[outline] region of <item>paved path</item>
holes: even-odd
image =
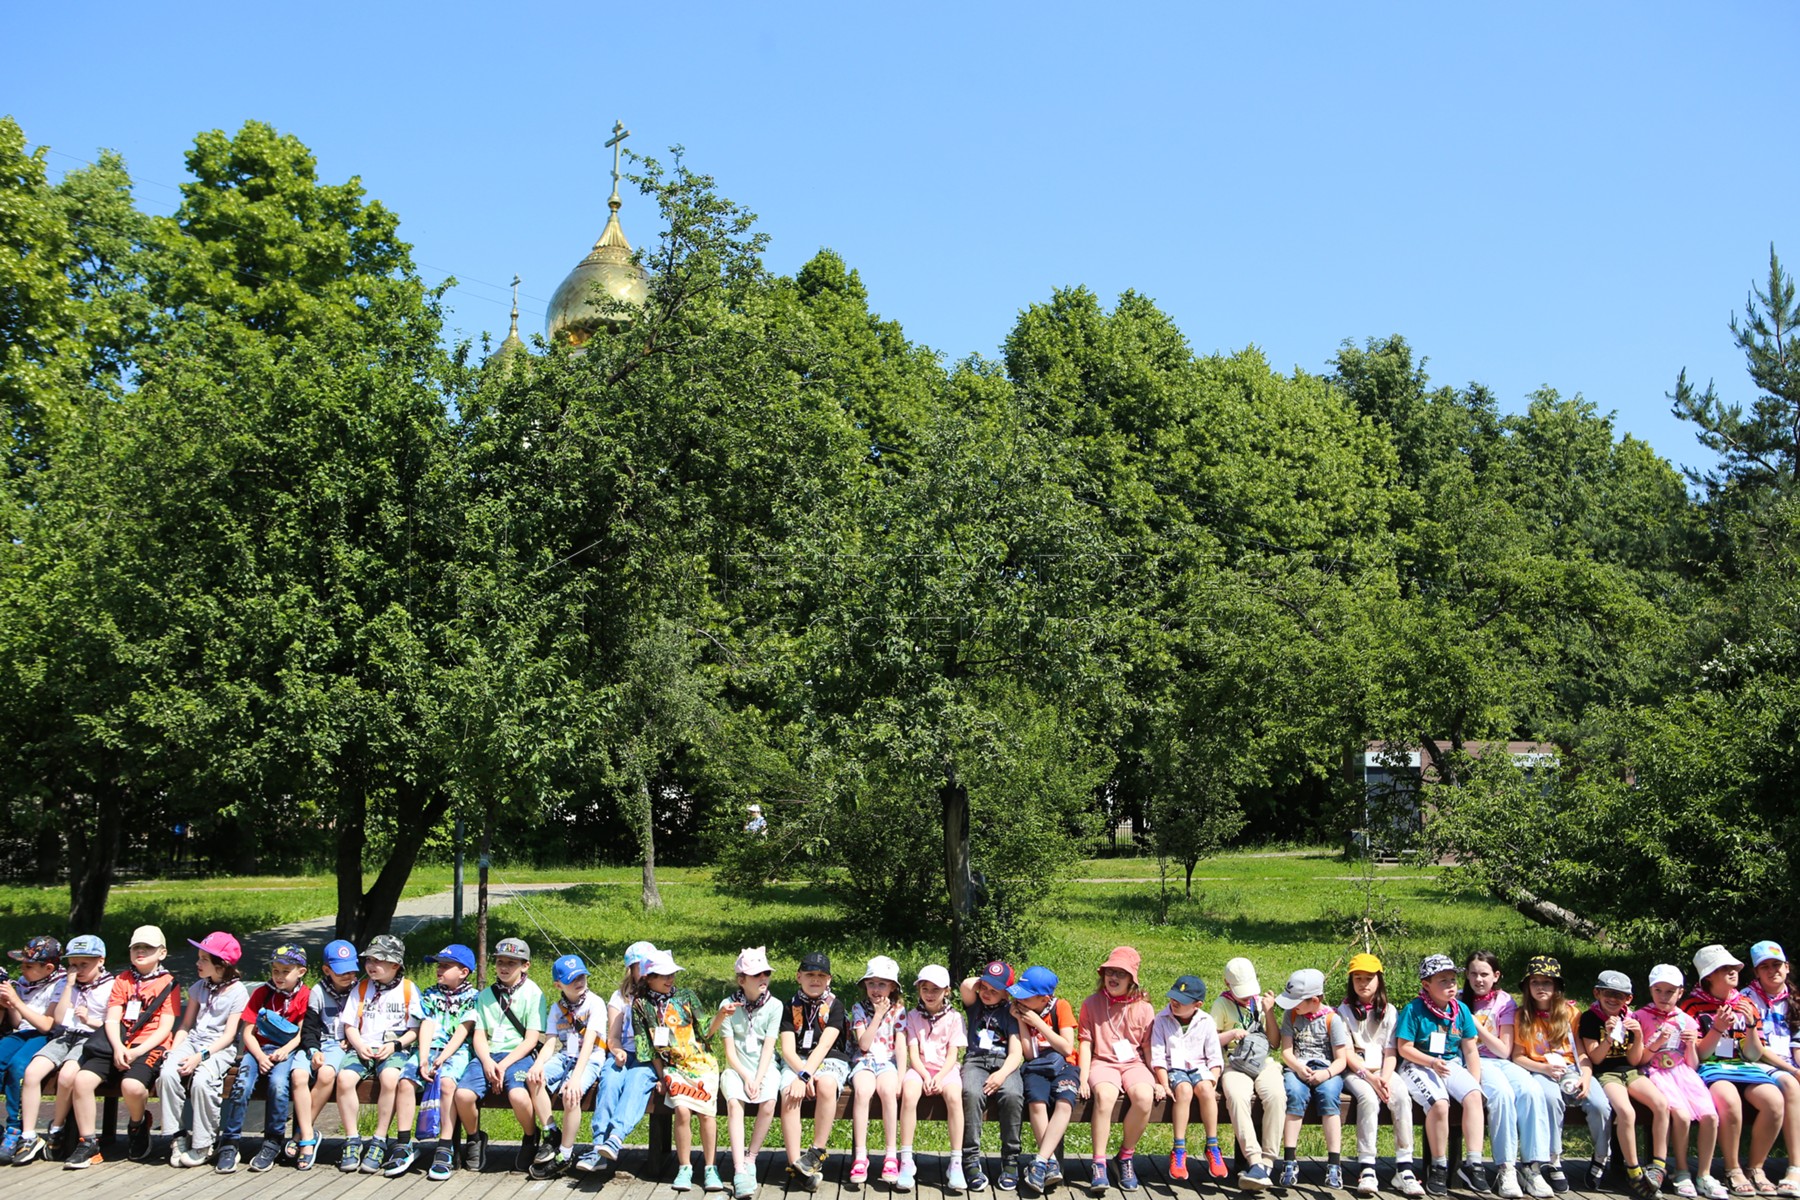
[[[306,947],[310,960],[317,962],[323,944],[336,936],[336,918],[333,914],[249,934],[242,939],[245,963],[266,964],[276,947],[288,942],[294,942]],[[454,888],[442,892],[402,900],[397,906],[390,931],[403,938],[427,924],[452,919]],[[517,895],[558,890],[583,885],[579,880],[501,885],[489,883],[489,909],[511,901]],[[478,899],[478,885],[465,885],[463,906],[466,929],[471,940]]]

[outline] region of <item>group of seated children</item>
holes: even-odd
[[[992,962],[956,987],[940,964],[918,970],[910,1002],[893,958],[870,958],[848,1006],[834,991],[830,958],[816,950],[801,957],[791,1001],[774,1000],[766,949],[746,948],[735,961],[736,988],[709,1016],[670,953],[644,941],[627,947],[623,982],[603,1004],[579,955],[556,958],[551,1001],[529,977],[530,947],[513,937],[495,946],[493,983],[474,988],[475,954],[456,943],[431,956],[437,982],[421,990],[405,978],[402,940],[381,934],[360,953],[346,940],[327,944],[316,985],[303,947],[279,946],[254,992],[240,979],[241,944],[225,931],[194,941],[197,981],[185,994],[167,969],[163,932],[143,925],[131,937],[128,968],[110,975],[99,937],[35,938],[15,952],[21,978],[0,985],[0,1077],[8,1113],[0,1164],[52,1158],[75,1170],[97,1163],[96,1091],[115,1085],[129,1115],[127,1158],[152,1157],[147,1101],[155,1084],[171,1164],[235,1172],[247,1104],[260,1080],[267,1098],[264,1134],[248,1169],[316,1165],[319,1115],[333,1100],[347,1136],[338,1169],[397,1178],[422,1161],[431,1181],[486,1164],[478,1105],[489,1092],[505,1097],[525,1132],[516,1162],[538,1177],[603,1170],[658,1096],[675,1113],[676,1191],[695,1187],[692,1117],[699,1117],[703,1190],[728,1190],[717,1168],[717,1099],[724,1096],[736,1197],[756,1192],[755,1157],[779,1114],[790,1178],[810,1192],[822,1178],[840,1093],[849,1088],[853,1147],[847,1180],[912,1191],[920,1175],[912,1144],[924,1098],[942,1105],[952,1149],[941,1185],[951,1194],[986,1190],[980,1138],[990,1102],[998,1111],[1001,1189],[1040,1195],[1063,1180],[1058,1148],[1078,1102],[1091,1100],[1091,1193],[1140,1188],[1133,1155],[1157,1102],[1170,1101],[1170,1179],[1189,1179],[1188,1125],[1196,1108],[1204,1130],[1204,1172],[1217,1181],[1229,1174],[1218,1136],[1221,1101],[1235,1130],[1243,1190],[1296,1186],[1298,1133],[1310,1108],[1324,1126],[1326,1188],[1343,1189],[1341,1103],[1348,1092],[1355,1116],[1356,1193],[1376,1195],[1379,1114],[1392,1118],[1396,1190],[1406,1197],[1447,1193],[1450,1103],[1461,1104],[1464,1185],[1478,1193],[1545,1198],[1571,1189],[1561,1158],[1565,1111],[1583,1108],[1596,1147],[1584,1183],[1600,1188],[1616,1142],[1628,1189],[1647,1198],[1666,1187],[1683,1197],[1800,1196],[1800,1165],[1773,1182],[1764,1167],[1778,1135],[1800,1146],[1800,1068],[1790,1030],[1786,953],[1771,940],[1752,947],[1753,983],[1738,991],[1742,963],[1716,944],[1695,955],[1696,987],[1684,996],[1682,971],[1665,963],[1649,972],[1650,1003],[1633,1011],[1630,979],[1604,970],[1585,1011],[1566,998],[1560,964],[1544,955],[1528,961],[1519,998],[1501,989],[1497,956],[1476,952],[1463,966],[1433,954],[1419,966],[1420,993],[1400,1007],[1390,1002],[1381,960],[1366,952],[1351,958],[1343,1001],[1330,1008],[1322,971],[1296,970],[1279,993],[1265,992],[1249,959],[1232,958],[1209,1011],[1204,981],[1182,974],[1156,1012],[1141,984],[1138,952],[1118,946],[1098,968],[1096,988],[1073,1010],[1050,968]],[[1413,1170],[1414,1104],[1423,1112],[1429,1160],[1422,1182]],[[359,1084],[369,1078],[377,1100],[372,1137],[359,1137]],[[591,1150],[576,1156],[584,1096],[595,1090]],[[878,1175],[869,1152],[869,1123],[878,1106],[885,1138]],[[1637,1108],[1648,1114],[1649,1161],[1639,1156]],[[47,1137],[37,1133],[43,1093],[55,1095]],[[1115,1105],[1125,1105],[1117,1155],[1109,1155]],[[808,1101],[814,1103],[811,1145],[803,1145]],[[1739,1154],[1746,1111],[1750,1116],[1747,1162]],[[1023,1151],[1027,1115],[1036,1151]]]

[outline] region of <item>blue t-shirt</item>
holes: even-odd
[[[1018,1022],[1011,1014],[1009,1001],[989,1007],[978,1000],[968,1006],[968,1056],[1006,1055],[1008,1038],[1019,1032]]]
[[[1411,1041],[1420,1052],[1432,1054],[1431,1038],[1433,1033],[1441,1031],[1445,1034],[1443,1050],[1435,1056],[1454,1061],[1461,1058],[1461,1044],[1463,1039],[1476,1039],[1478,1035],[1475,1023],[1467,1005],[1456,1000],[1454,1025],[1433,1015],[1421,997],[1416,997],[1400,1012],[1395,1031],[1396,1042]]]

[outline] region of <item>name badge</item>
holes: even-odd
[[[1790,1035],[1786,1033],[1771,1034],[1769,1041],[1769,1047],[1777,1057],[1786,1060],[1790,1055]]]
[[[652,1032],[652,1044],[657,1047],[668,1047],[671,1043],[671,1030],[665,1026],[658,1026]]]
[[[998,1049],[995,1033],[992,1029],[984,1028],[978,1031],[977,1042],[978,1049],[992,1051]]]
[[[1136,1045],[1128,1039],[1114,1039],[1113,1050],[1115,1057],[1118,1061],[1125,1062],[1139,1057],[1138,1049]]]
[[[809,1050],[814,1046],[815,1031],[810,1027],[804,1031],[800,1044],[800,1048],[804,1050]]]
[[[136,999],[132,999],[124,1007],[122,1017],[123,1021],[131,1022],[136,1021],[141,1013],[141,1002]]]
[[[1736,1057],[1737,1049],[1736,1043],[1728,1037],[1721,1037],[1717,1042],[1715,1048],[1715,1056],[1721,1059],[1731,1059]]]
[[[1442,1029],[1433,1031],[1430,1035],[1428,1044],[1430,1053],[1434,1055],[1444,1055],[1446,1048],[1446,1034]]]
[[[1379,1047],[1370,1047],[1362,1055],[1366,1069],[1372,1073],[1378,1073],[1382,1070],[1383,1056],[1383,1050]]]

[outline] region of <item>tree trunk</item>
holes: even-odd
[[[71,904],[68,928],[70,934],[91,933],[99,929],[105,912],[121,845],[124,815],[122,809],[128,797],[123,788],[104,788],[95,794],[95,820],[92,829],[85,837],[73,830],[69,833],[70,883]]]
[[[1196,865],[1196,861],[1189,861],[1184,863],[1185,875],[1185,897],[1191,900],[1193,871]]]
[[[952,979],[966,978],[973,966],[973,947],[968,943],[969,927],[974,915],[975,888],[970,866],[970,816],[967,792],[951,772],[938,790],[942,813],[946,880],[949,893],[952,923],[951,968]]]
[[[335,934],[337,938],[349,940],[359,947],[367,945],[361,936],[363,906],[362,888],[363,854],[366,837],[366,795],[361,786],[340,786],[337,809],[335,868],[338,904]]]
[[[394,846],[368,892],[361,892],[362,857],[366,819],[366,797],[360,785],[355,796],[340,800],[337,856],[339,905],[336,935],[363,947],[370,938],[388,931],[426,833],[441,820],[450,807],[447,794],[439,790],[429,794],[417,786],[403,783],[396,788],[395,803],[399,817]]]
[[[642,813],[639,836],[642,859],[642,900],[645,910],[659,910],[664,907],[657,884],[655,869],[654,813],[653,798],[647,783],[640,783],[640,797]]]
[[[491,808],[484,811],[478,864],[477,931],[476,960],[477,964],[477,988],[486,987],[485,969],[487,961],[489,898],[488,884],[489,880],[491,833]]]

